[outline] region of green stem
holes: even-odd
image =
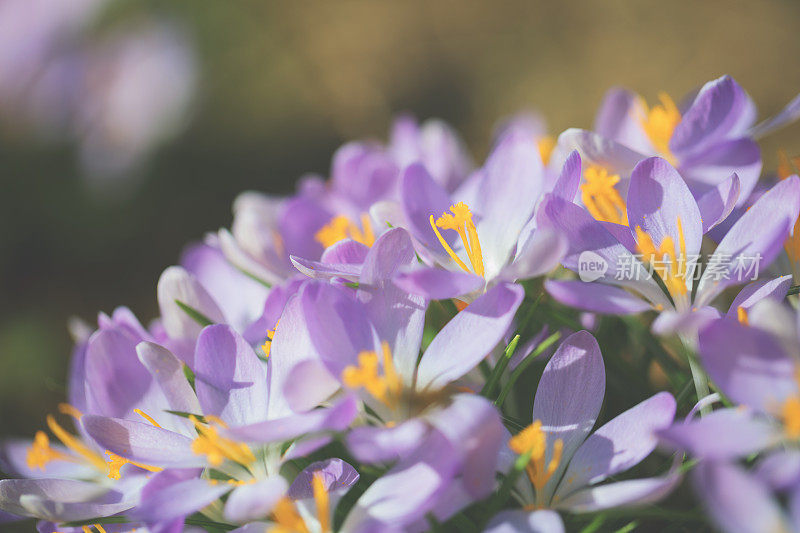
[[[508,365],[516,349],[520,339],[520,335],[518,333],[507,346],[501,359],[499,360],[487,382],[480,393],[485,397],[489,397],[499,382],[501,377]]]
[[[509,379],[502,389],[494,403],[496,406],[501,407],[516,382],[532,362],[547,349],[560,339],[561,333],[556,331],[538,345],[536,349],[527,357],[513,370]]]

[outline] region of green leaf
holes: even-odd
[[[185,412],[179,411],[168,410],[164,410],[166,413],[185,418],[195,417],[199,422],[203,423],[207,423],[204,416],[192,413]]]
[[[203,314],[190,306],[176,299],[175,302],[187,315],[204,328],[215,323]]]
[[[184,364],[182,366],[183,372],[186,378],[193,390],[195,389],[195,374],[191,368],[188,365]]]

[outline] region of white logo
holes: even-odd
[[[604,258],[598,254],[590,250],[586,250],[581,253],[578,259],[578,274],[580,279],[585,282],[591,282],[597,280],[605,274],[608,268],[608,264]]]

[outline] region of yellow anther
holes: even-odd
[[[346,238],[350,238],[365,245],[370,247],[374,244],[375,236],[372,227],[371,220],[368,214],[365,213],[360,216],[361,228],[346,216],[342,215],[338,215],[332,218],[330,222],[317,231],[314,239],[326,248]]]
[[[749,325],[749,318],[747,310],[743,307],[738,305],[737,310],[737,321],[744,325]]]
[[[563,449],[563,439],[556,439],[553,443],[551,460],[546,463],[547,437],[542,427],[541,421],[537,420],[509,440],[509,448],[518,455],[530,455],[530,460],[526,468],[526,472],[533,486],[538,492],[546,485],[559,466]]]
[[[668,94],[661,92],[657,95],[660,103],[649,109],[644,100],[640,101],[642,114],[639,118],[641,125],[652,144],[662,157],[674,166],[677,164],[677,160],[670,150],[669,144],[676,126],[680,123],[681,114],[674,102]]]
[[[46,419],[48,427],[55,436],[68,448],[101,471],[106,471],[106,461],[97,453],[88,447],[78,438],[70,434],[60,426],[52,415],[48,415]]]
[[[272,528],[271,533],[310,533],[303,519],[298,512],[293,502],[284,496],[276,504],[272,511],[272,518],[276,525]]]
[[[73,406],[67,403],[58,403],[58,409],[60,413],[70,416],[77,420],[78,420],[83,416],[82,412]]]
[[[320,532],[325,533],[331,531],[330,522],[330,501],[329,496],[322,473],[316,472],[312,478],[312,490],[316,506],[317,516],[320,526]]]
[[[117,480],[121,478],[121,469],[125,464],[130,464],[151,472],[159,472],[163,470],[163,468],[157,467],[136,462],[120,456],[106,449],[106,453],[109,458],[107,462],[108,466],[108,477],[111,479]]]
[[[474,272],[480,276],[484,276],[484,267],[482,253],[476,227],[472,219],[471,211],[465,203],[461,202],[450,206],[450,212],[444,212],[434,223],[434,215],[430,216],[429,221],[433,230],[442,246],[450,257],[466,272],[470,272],[470,268],[458,256],[443,237],[438,228],[457,231]]]
[[[537,146],[543,164],[546,165],[548,164],[553,151],[556,145],[556,141],[554,137],[547,135],[540,138],[537,142]]]
[[[780,416],[783,422],[785,431],[788,436],[792,438],[796,438],[800,437],[800,399],[796,396],[791,396],[782,404],[781,409]]]
[[[74,461],[75,459],[68,455],[51,448],[47,434],[42,431],[38,431],[35,435],[34,440],[31,446],[28,450],[26,458],[27,466],[32,469],[35,468],[45,470],[47,464],[54,460]]]
[[[261,346],[263,352],[266,358],[270,357],[271,347],[272,341],[276,332],[279,322],[278,320],[275,325],[273,329],[267,331],[267,337],[265,341]]]
[[[136,408],[138,409],[134,409],[134,412],[139,415],[155,427],[159,428],[163,427],[157,422],[149,415],[144,412],[140,409]]]
[[[106,533],[106,531],[101,524],[94,524],[91,526],[81,526],[82,531],[85,533],[92,533],[92,532],[91,528],[94,527],[98,533]]]
[[[689,263],[686,253],[686,245],[680,217],[676,220],[679,239],[678,250],[676,251],[674,240],[671,236],[665,236],[657,248],[651,237],[639,225],[635,229],[637,248],[641,255],[644,263],[649,264],[662,280],[673,297],[685,297],[689,291],[686,284]]]
[[[593,165],[589,165],[585,170],[583,174],[585,182],[581,186],[581,199],[586,208],[596,220],[628,225],[627,210],[626,205],[619,192],[615,187],[620,180],[620,175],[610,174],[605,168]]]
[[[383,376],[379,370],[379,355],[373,351],[363,351],[358,354],[358,366],[351,365],[346,367],[342,374],[342,380],[345,386],[355,389],[363,388],[373,397],[390,407],[394,405],[402,390],[402,382],[394,367],[390,348],[387,342],[383,342],[381,346],[383,354]]]
[[[191,449],[196,455],[206,455],[209,462],[212,466],[219,466],[227,459],[231,460],[247,467],[255,461],[255,457],[249,447],[244,443],[239,442],[220,436],[216,428],[212,426],[203,425],[196,417],[192,416],[189,418],[193,423],[198,433],[198,437],[192,442]]]

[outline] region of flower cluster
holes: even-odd
[[[735,81],[727,76],[709,82],[678,105],[664,94],[652,108],[639,96],[616,88],[607,95],[593,130],[570,129],[553,138],[530,116],[519,116],[500,126],[487,160],[477,167],[454,131],[443,122],[399,118],[387,143],[352,142],[336,151],[329,179],[308,175],[289,198],[246,192],[235,201],[233,225],[186,249],[178,266],[167,267],[157,285],[160,317],[145,328],[126,307],[98,317],[97,326],[76,325],[67,400],[31,440],[8,440],[0,450],[0,467],[12,477],[0,481],[0,520],[38,519],[39,532],[230,530],[291,532],[452,530],[504,532],[635,527],[635,520],[688,521],[700,528],[707,519],[726,532],[800,531],[800,324],[791,272],[799,272],[800,238],[794,231],[800,212],[800,181],[787,157],[776,175],[761,178],[761,155],[755,139],[800,116],[800,98],[773,118],[755,125],[755,105]],[[668,496],[687,479],[707,513]],[[747,259],[757,270],[738,267]]]

